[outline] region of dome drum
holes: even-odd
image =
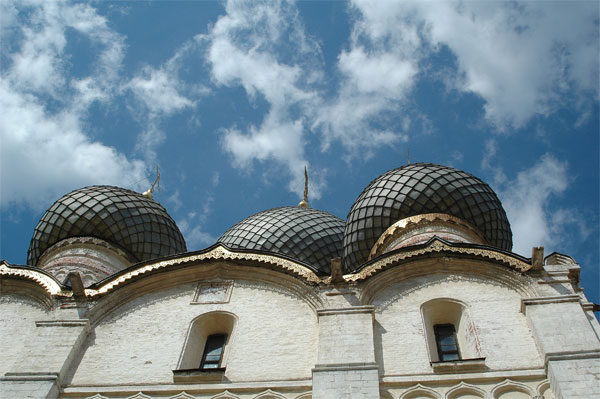
[[[403,247],[424,244],[432,238],[437,237],[450,242],[479,244],[484,245],[488,245],[482,234],[472,225],[458,218],[445,214],[434,213],[428,214],[418,215],[405,218],[395,223],[384,232],[377,241],[371,250],[368,261],[383,254]]]
[[[179,229],[165,209],[157,202],[134,191],[112,186],[90,186],[69,193],[58,200],[48,209],[36,226],[28,252],[28,264],[39,267],[41,258],[45,256],[47,250],[61,241],[69,238],[84,237],[96,238],[122,250],[129,264],[184,252],[186,251],[185,241]]]
[[[71,271],[76,271],[80,273],[84,286],[88,286],[112,275],[128,267],[132,264],[125,252],[103,240],[92,237],[76,237],[62,240],[46,250],[38,262],[38,267],[50,272],[58,281],[63,282]]]

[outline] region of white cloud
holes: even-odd
[[[574,209],[551,206],[552,199],[559,196],[566,191],[570,183],[567,164],[556,159],[547,153],[534,165],[530,168],[519,172],[514,180],[505,182],[505,189],[498,192],[499,196],[507,213],[513,233],[513,252],[527,256],[531,256],[531,247],[536,246],[545,246],[548,251],[560,251],[562,248],[553,248],[560,243],[564,245],[571,240],[568,226],[575,226],[580,238],[585,239],[590,232],[585,222]]]
[[[80,116],[67,110],[51,116],[34,96],[18,93],[10,88],[4,80],[0,80],[0,107],[1,201],[2,206],[25,203],[38,211],[50,202],[72,189],[91,184],[111,184],[135,188],[147,187],[144,164],[137,160],[129,160],[113,148],[91,140],[84,132]]]
[[[1,205],[26,204],[37,209],[71,189],[90,184],[112,184],[135,188],[147,184],[144,164],[138,160],[130,160],[113,148],[91,139],[86,132],[86,117],[90,105],[99,100],[108,100],[114,93],[123,54],[123,38],[109,28],[106,20],[89,5],[32,1],[12,3],[13,8],[25,8],[26,14],[12,13],[12,28],[2,30],[2,42],[11,42],[11,48],[3,46],[8,62],[0,77],[0,148],[2,176],[1,187]],[[65,52],[69,28],[82,35],[97,47],[96,56],[86,76],[75,79],[68,78],[68,56]],[[11,7],[3,1],[3,10]]]
[[[336,94],[332,100],[327,100],[319,107],[313,127],[322,129],[324,135],[322,145],[325,150],[335,141],[339,141],[347,151],[346,159],[357,156],[363,158],[372,156],[377,148],[408,141],[405,128],[411,125],[411,117],[420,117],[406,105],[406,98],[411,92],[417,77],[420,41],[416,28],[407,24],[399,24],[404,9],[400,3],[358,1],[353,3],[352,12],[356,15],[352,30],[350,48],[340,53],[337,66],[340,73],[341,81]],[[404,114],[402,125],[386,125],[390,115],[397,116],[399,112]]]
[[[132,91],[138,100],[144,104],[152,115],[168,115],[194,105],[193,101],[183,96],[180,91],[183,84],[177,80],[173,74],[163,69],[156,69],[146,66],[141,72],[130,81],[128,86]]]
[[[206,87],[183,82],[179,77],[179,70],[182,65],[182,58],[195,51],[195,41],[193,40],[182,45],[171,58],[158,68],[154,68],[146,65],[123,87],[133,93],[135,101],[131,111],[142,124],[143,130],[137,137],[136,150],[142,153],[147,161],[155,161],[156,157],[155,149],[164,142],[166,135],[160,125],[163,119],[189,108],[193,108],[196,104],[196,98],[206,95],[209,91]],[[195,119],[194,124],[200,124]]]
[[[255,161],[272,161],[284,167],[292,178],[289,186],[290,190],[302,194],[303,168],[307,163],[304,152],[305,117],[295,115],[294,108],[303,109],[305,115],[316,95],[307,84],[314,78],[313,68],[308,67],[317,50],[306,38],[295,8],[287,2],[274,2],[258,5],[240,1],[229,1],[226,5],[227,14],[219,18],[208,35],[199,37],[199,41],[208,43],[206,58],[210,65],[212,78],[216,85],[234,86],[241,85],[251,101],[261,95],[268,103],[270,108],[260,126],[249,126],[246,131],[231,127],[223,130],[222,146],[233,156],[235,166],[246,169]],[[296,53],[291,62],[285,62],[278,46],[292,44]],[[313,196],[318,197],[320,192],[316,189]]]
[[[206,222],[206,218],[212,213],[212,203],[215,199],[209,196],[202,205],[200,212],[189,212],[184,219],[177,221],[177,224],[185,238],[188,251],[192,251],[201,249],[216,242],[218,238],[205,231],[203,226]]]
[[[373,88],[360,83],[367,80],[367,85],[384,88],[376,93],[385,95],[387,77],[390,91],[400,93],[406,92],[424,64],[419,64],[425,57],[443,46],[447,46],[457,58],[458,70],[444,77],[444,81],[460,91],[474,93],[485,99],[485,114],[487,119],[501,130],[521,127],[537,115],[548,115],[558,107],[566,94],[571,91],[585,112],[583,96],[589,94],[598,96],[598,3],[591,2],[396,2],[365,0],[357,0],[352,3],[359,14],[354,27],[352,48],[348,54],[359,52],[350,58],[345,51],[340,57],[340,67],[362,92]],[[371,50],[371,59],[360,57],[365,42],[378,51]]]
[[[598,49],[597,45],[598,27],[596,20],[598,13],[598,4],[593,2],[526,2],[518,3],[496,2],[446,2],[442,3],[419,3],[418,12],[425,24],[426,35],[433,45],[446,45],[456,55],[462,79],[454,80],[457,89],[474,93],[481,96],[486,102],[485,107],[486,118],[501,129],[521,127],[537,114],[548,115],[559,105],[560,97],[572,88],[578,93],[593,91],[597,95]]]

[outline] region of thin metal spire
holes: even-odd
[[[305,165],[304,172],[305,180],[304,197],[302,201],[298,204],[298,206],[303,208],[307,208],[309,207],[308,200],[308,179],[307,168]]]
[[[156,185],[159,190],[160,188],[160,174],[158,164],[156,164],[156,177],[149,190],[145,191],[142,195],[148,198],[153,199],[153,193]]]

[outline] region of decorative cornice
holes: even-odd
[[[5,277],[11,277],[22,278],[36,282],[40,286],[49,294],[52,295],[66,297],[71,297],[73,293],[69,290],[63,290],[60,284],[56,280],[42,272],[28,267],[16,267],[8,265],[5,261],[0,261],[0,276]]]
[[[131,260],[136,259],[126,251],[102,239],[90,236],[80,236],[78,237],[72,237],[66,238],[54,244],[45,250],[39,258],[37,264],[38,265],[44,265],[47,259],[64,249],[72,247],[76,245],[87,245],[96,246],[104,248],[109,252],[124,259],[127,263],[131,264]]]
[[[499,262],[516,270],[521,272],[525,272],[531,269],[531,264],[525,262],[515,257],[491,248],[486,248],[456,245],[451,245],[439,239],[435,238],[428,242],[425,246],[420,246],[414,249],[404,250],[404,249],[399,252],[393,252],[386,256],[368,265],[358,273],[350,274],[344,276],[346,281],[358,281],[366,279],[375,274],[399,262],[406,261],[413,258],[425,255],[441,255],[445,254],[452,255],[459,255],[477,257],[488,260]]]
[[[409,231],[434,223],[440,223],[446,225],[453,225],[460,231],[469,235],[476,237],[478,243],[487,244],[486,240],[482,233],[475,227],[469,223],[461,219],[448,214],[438,213],[430,213],[411,216],[397,221],[385,230],[373,246],[370,252],[368,259],[372,259],[380,255],[383,250],[399,237]]]
[[[302,278],[311,283],[319,283],[322,279],[308,268],[290,260],[274,255],[261,254],[248,252],[236,252],[226,249],[223,245],[218,245],[206,252],[183,256],[179,256],[169,259],[156,262],[151,262],[119,275],[102,285],[96,289],[86,289],[86,295],[91,296],[100,294],[104,294],[127,281],[137,276],[157,270],[190,263],[208,261],[249,261],[272,265],[281,269],[286,272]]]

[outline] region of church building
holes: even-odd
[[[190,253],[178,227],[165,208],[152,198],[152,192],[140,193],[113,186],[89,186],[66,194],[49,208],[34,229],[25,266],[0,261],[0,399],[44,398],[103,399],[474,399],[551,399],[600,398],[600,326],[580,285],[580,267],[570,255],[558,253],[544,254],[543,247],[533,247],[530,259],[512,252],[512,231],[503,206],[489,185],[467,172],[439,165],[416,162],[391,170],[374,179],[356,198],[345,220],[309,206],[307,195],[298,205],[270,209],[247,217],[224,232],[213,246]]]

